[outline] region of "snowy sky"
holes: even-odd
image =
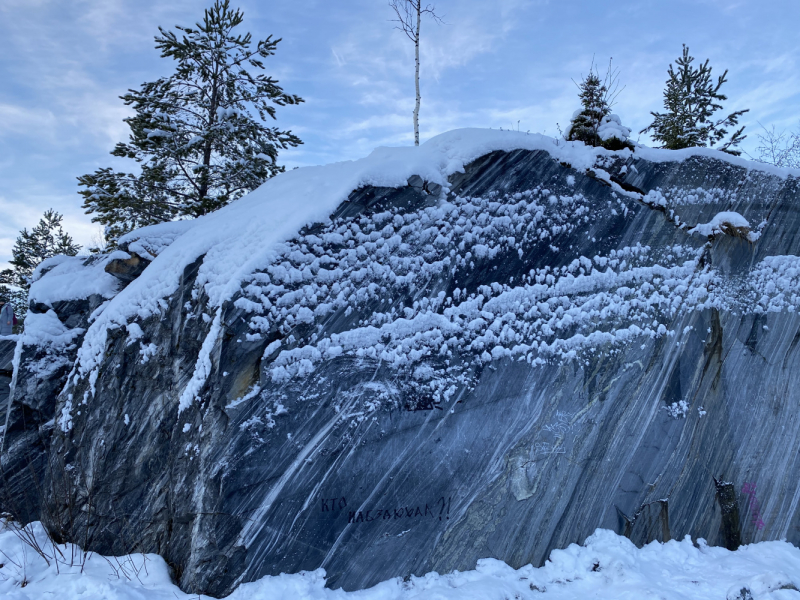
[[[435,5],[447,24],[423,23],[421,140],[460,127],[518,128],[555,135],[578,106],[574,82],[587,72],[593,57],[604,67],[612,56],[624,87],[615,109],[624,123],[638,131],[648,124],[650,110],[660,110],[667,67],[687,43],[696,59],[710,58],[715,75],[728,68],[727,109],[751,108],[743,120],[752,134],[743,147],[752,151],[759,122],[788,129],[800,124],[800,50],[795,31],[800,18],[800,3],[793,0],[495,0],[439,0]],[[129,88],[170,73],[174,61],[160,58],[152,43],[158,26],[192,25],[213,0],[0,0],[0,195],[0,266],[7,260],[19,229],[34,226],[45,209],[52,207],[64,214],[66,227],[79,243],[88,245],[100,230],[82,210],[75,177],[105,166],[130,169],[128,162],[108,155],[114,144],[127,138],[126,108],[118,97]],[[233,0],[246,14],[242,28],[259,40],[270,34],[283,38],[276,55],[266,61],[268,72],[277,78],[286,91],[304,97],[307,103],[278,110],[278,124],[297,133],[306,144],[280,156],[288,167],[360,158],[377,146],[412,144],[413,45],[389,20],[394,16],[384,0]]]

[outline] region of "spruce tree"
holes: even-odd
[[[610,61],[605,78],[601,80],[593,64],[587,76],[577,85],[582,108],[575,112],[565,135],[567,141],[581,141],[590,146],[602,146],[612,150],[619,150],[625,148],[633,148],[633,144],[628,141],[629,129],[622,126],[618,117],[611,114],[611,108],[617,96],[621,91],[618,85],[618,70],[613,68]]]
[[[736,111],[721,119],[716,120],[712,118],[715,112],[722,109],[720,102],[727,100],[726,96],[718,92],[726,80],[727,70],[713,83],[711,76],[711,69],[708,59],[696,68],[691,65],[695,58],[690,56],[688,47],[684,44],[682,55],[676,61],[677,70],[670,64],[664,94],[665,113],[650,112],[655,120],[640,133],[652,132],[652,138],[661,143],[663,148],[674,149],[703,146],[712,147],[719,142],[723,142],[715,148],[738,156],[741,152],[735,148],[746,136],[742,135],[744,127],[737,129],[727,140],[722,141],[728,134],[728,128],[736,127],[740,116],[750,109]]]
[[[162,57],[176,60],[175,73],[131,90],[120,98],[136,112],[125,120],[131,130],[129,142],[117,144],[111,154],[132,159],[139,165],[139,173],[119,173],[107,167],[78,178],[87,213],[93,214],[93,221],[106,225],[106,236],[112,246],[120,235],[135,228],[178,218],[198,217],[227,204],[259,186],[267,179],[284,170],[277,162],[278,150],[301,145],[301,140],[290,132],[267,124],[276,117],[276,107],[301,103],[303,98],[285,93],[276,80],[256,71],[264,71],[263,59],[273,55],[280,40],[270,37],[254,44],[250,33],[242,35],[232,31],[243,22],[243,12],[229,8],[229,0],[216,0],[212,8],[205,10],[203,21],[192,27],[176,26],[176,32],[160,28],[154,42]]]
[[[570,141],[581,141],[590,146],[599,146],[601,141],[597,133],[603,118],[609,114],[611,110],[607,99],[608,89],[593,69],[578,85],[580,99],[582,107],[572,119],[566,137]]]
[[[70,235],[63,230],[62,224],[63,216],[52,209],[46,211],[40,221],[30,232],[26,228],[21,231],[12,249],[13,258],[10,262],[13,268],[0,271],[0,296],[11,303],[18,318],[22,320],[27,312],[28,298],[28,291],[30,287],[30,279],[36,267],[44,260],[59,255],[75,256],[81,248],[75,243]]]

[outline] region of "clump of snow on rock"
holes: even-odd
[[[690,409],[688,402],[684,400],[679,400],[668,405],[664,407],[664,408],[671,417],[676,419],[681,418],[685,418]],[[705,413],[701,407],[702,417]]]
[[[601,140],[606,141],[615,138],[623,142],[628,141],[631,133],[631,129],[623,125],[619,116],[615,114],[611,114],[602,118],[599,128],[598,127],[597,133]]]
[[[783,310],[794,312],[800,305],[800,256],[775,256],[765,257],[760,263],[756,265],[751,273],[752,287],[750,299],[755,305],[754,312],[779,312]]]
[[[707,545],[701,538],[695,543],[687,536],[683,541],[654,542],[638,550],[628,539],[599,528],[582,546],[574,544],[563,550],[554,550],[541,569],[526,565],[517,570],[496,559],[479,560],[474,570],[442,574],[434,573],[388,580],[366,590],[347,592],[325,588],[325,570],[270,577],[240,585],[227,600],[520,600],[573,600],[577,598],[687,600],[734,600],[747,597],[756,600],[800,600],[800,550],[787,542],[763,542],[745,546],[734,552]],[[55,562],[53,545],[38,522],[28,526],[28,532],[50,559],[49,565],[5,523],[0,524],[0,595],[11,600],[102,598],[108,600],[211,600],[208,596],[184,593],[171,581],[169,569],[162,557],[153,554],[110,557],[83,553],[71,544],[57,547],[61,557]]]
[[[689,230],[690,234],[697,233],[701,235],[709,237],[723,233],[731,235],[737,235],[751,241],[755,241],[751,237],[750,225],[746,218],[737,212],[725,211],[716,214],[710,222],[696,225],[695,227]]]
[[[123,252],[116,252],[104,256],[80,257],[82,256],[69,257],[61,255],[47,259],[38,265],[31,278],[32,284],[29,295],[29,301],[51,306],[53,302],[87,298],[94,293],[106,298],[111,298],[118,292],[119,281],[104,270],[108,261],[121,257],[129,257]]]

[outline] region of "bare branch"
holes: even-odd
[[[758,155],[754,157],[749,155],[754,160],[775,165],[781,167],[800,168],[800,126],[794,133],[784,130],[778,131],[774,124],[769,129],[758,121],[764,133],[756,134],[759,144],[756,149]]]
[[[420,13],[430,15],[435,22],[440,25],[446,24],[442,17],[436,14],[434,5],[429,5],[422,9],[421,9]]]
[[[626,86],[619,87],[619,78],[620,72],[619,68],[613,68],[612,63],[613,57],[609,58],[609,62],[603,84],[607,90],[605,97],[605,99],[610,109],[612,107],[617,103],[616,100],[620,93],[624,90]]]
[[[428,15],[433,19],[436,24],[441,25],[446,24],[442,17],[435,13],[435,5],[428,5],[422,8],[420,4],[421,0],[389,0],[389,6],[396,12],[397,18],[389,21],[399,23],[395,28],[405,33],[413,43],[417,42],[415,27],[416,15],[419,10],[419,15]]]
[[[396,12],[397,18],[390,21],[400,23],[395,28],[404,32],[412,42],[417,42],[414,26],[415,19],[416,7],[413,0],[389,0],[389,6]]]

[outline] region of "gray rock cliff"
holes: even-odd
[[[551,550],[582,541],[598,527],[610,528],[640,544],[690,535],[723,547],[780,537],[800,544],[800,317],[800,191],[797,178],[698,153],[657,160],[643,151],[598,154],[591,169],[580,168],[545,149],[487,153],[450,177],[446,187],[413,176],[405,188],[361,186],[326,221],[307,226],[281,245],[217,308],[198,279],[210,252],[188,263],[158,312],[108,330],[92,372],[80,370],[81,351],[98,342],[91,328],[112,293],[38,308],[64,326],[58,337],[24,342],[3,450],[4,510],[44,522],[56,538],[84,542],[100,553],[159,552],[172,565],[183,590],[223,596],[237,584],[267,575],[325,568],[331,586],[355,590],[394,576],[473,568],[478,558],[495,557],[513,566],[543,563]],[[137,286],[136,275],[158,267],[160,255],[127,269],[120,285]]]
[[[16,340],[12,339],[0,339],[0,423],[4,422],[5,418],[5,410],[7,406],[10,390],[10,386],[13,373],[13,356],[16,344]]]

